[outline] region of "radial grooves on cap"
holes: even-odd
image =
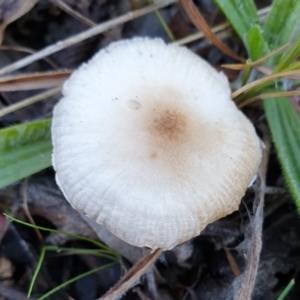
[[[57,181],[66,197],[74,207],[104,225],[115,235],[133,245],[168,249],[197,235],[208,224],[238,209],[240,200],[257,170],[261,156],[259,141],[252,125],[230,100],[230,88],[224,75],[218,73],[199,57],[184,48],[166,44],[159,40],[135,39],[130,41],[115,43],[105,51],[101,51],[88,63],[75,72],[64,88],[64,97],[55,108],[52,131],[54,150],[53,159]]]

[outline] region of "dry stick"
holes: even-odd
[[[264,201],[265,193],[265,181],[268,161],[269,157],[270,137],[268,133],[264,129],[264,142],[266,146],[263,150],[263,154],[262,163],[259,171],[259,175],[257,181],[257,185],[258,187],[253,205],[255,214],[251,222],[251,226],[252,230],[251,235],[251,241],[249,245],[248,259],[246,269],[242,275],[241,281],[239,283],[239,289],[237,293],[234,297],[234,300],[250,300],[253,290],[258,269],[260,255],[262,244],[261,238],[262,236],[263,214]]]
[[[245,62],[245,59],[244,59],[240,57],[236,54],[229,48],[213,33],[211,29],[202,16],[195,5],[194,4],[192,0],[180,0],[180,3],[184,9],[190,19],[194,25],[199,31],[203,31],[204,36],[208,39],[219,49],[224,53],[238,61]]]
[[[76,11],[75,11],[69,6],[64,2],[61,0],[48,0],[52,3],[75,18],[89,26],[92,26],[90,27],[97,25],[96,23],[82,15],[82,14]]]
[[[192,42],[205,37],[205,36],[202,31],[190,35],[181,39],[175,41],[172,43],[179,45],[184,45]],[[232,29],[229,23],[223,23],[221,24],[216,26],[212,28],[211,29],[212,32],[216,34],[226,30],[227,28],[227,33],[232,32]]]
[[[5,67],[0,70],[0,75],[2,75],[15,71],[32,63],[38,60],[46,57],[66,48],[76,44],[110,29],[117,25],[119,25],[142,16],[149,13],[153,11],[165,7],[177,1],[175,0],[166,0],[159,4],[150,5],[146,7],[123,15],[112,20],[107,21],[88,29],[87,30],[65,40],[56,42],[55,44],[48,46],[39,51]]]
[[[139,260],[121,279],[113,286],[111,290],[107,292],[104,296],[98,299],[99,300],[115,300],[120,298],[123,294],[129,290],[132,286],[147,270],[157,259],[159,257],[163,250],[159,248],[160,249],[156,249],[153,253],[148,254]]]
[[[98,25],[95,22],[84,16],[80,13],[74,10],[64,2],[61,0],[48,0],[51,2],[62,10],[81,22],[91,27]],[[111,33],[109,32],[104,32],[103,34],[106,36],[111,37],[109,38],[113,37]]]
[[[32,97],[24,99],[18,103],[8,107],[0,111],[0,117],[10,113],[14,111],[32,104],[44,99],[50,96],[52,96],[52,94],[48,94],[48,92],[44,93],[42,93]],[[200,32],[199,33],[193,34],[185,38],[176,41],[175,43],[179,45],[183,45],[187,43],[191,42],[204,37],[204,33]],[[226,30],[223,32],[229,34],[232,30],[227,22],[222,24],[217,26],[211,29],[213,33],[221,32],[221,34],[223,30]],[[261,18],[264,18],[266,14],[270,11],[270,7],[268,7],[258,11],[259,16],[261,16]],[[20,50],[16,48],[15,50],[23,51],[33,53],[33,49],[29,51],[27,48],[20,47],[19,46]],[[11,50],[9,46],[1,46],[0,49]],[[19,62],[17,62],[9,66],[13,66]],[[11,70],[8,70],[4,72],[8,72]],[[3,69],[10,67],[8,66]],[[35,60],[39,59],[38,57],[37,59],[33,59]],[[49,58],[44,58],[45,60]],[[224,29],[228,28],[227,30]],[[221,38],[221,36],[218,37]],[[31,57],[34,55],[30,56]]]
[[[30,48],[26,47],[19,46],[5,45],[0,45],[0,50],[11,51],[16,51],[28,53],[32,54],[36,53],[36,51]],[[59,68],[57,64],[49,58],[44,58],[44,59],[53,69],[57,69]]]
[[[0,117],[2,117],[7,114],[11,113],[17,110],[25,107],[32,104],[42,100],[59,93],[61,91],[61,87],[57,88],[55,88],[47,91],[25,99],[17,103],[4,108],[5,109],[0,110]]]

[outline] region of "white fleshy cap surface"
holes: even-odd
[[[52,135],[54,148],[53,159],[57,183],[72,206],[105,226],[114,234],[132,245],[168,249],[197,235],[210,223],[238,209],[240,201],[259,166],[261,158],[260,143],[252,124],[236,107],[230,97],[230,88],[226,77],[215,70],[202,59],[184,47],[169,45],[158,39],[138,38],[117,42],[102,50],[74,73],[65,85],[63,91],[64,96],[55,108],[52,129]]]

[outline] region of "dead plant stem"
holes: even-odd
[[[148,254],[139,260],[121,279],[113,286],[111,290],[102,297],[97,300],[115,300],[120,298],[123,294],[129,290],[132,286],[147,270],[157,259],[161,254],[163,250],[161,249],[157,249],[152,253]]]
[[[116,26],[137,18],[161,8],[162,8],[176,2],[176,0],[166,0],[159,4],[150,5],[146,7],[127,13],[112,20],[107,21],[86,30],[62,41],[59,41],[52,45],[50,45],[35,53],[17,61],[1,69],[0,70],[0,75],[2,75],[15,71],[24,67],[38,60],[46,57],[66,48],[76,44],[83,41],[87,39],[95,36]]]
[[[195,41],[205,37],[202,31],[199,32],[195,33],[194,33],[188,36],[173,42],[179,45],[184,45]],[[216,34],[220,34],[218,33],[225,31],[228,35],[226,36],[231,36],[229,35],[233,32],[232,28],[228,22],[226,22],[211,28],[211,31]],[[270,12],[271,6],[258,10],[258,15],[261,22],[264,22],[269,12]]]
[[[192,0],[179,0],[180,3],[184,9],[188,16],[191,21],[198,30],[203,32],[204,36],[208,39],[219,49],[224,53],[238,61],[243,62],[246,60],[240,57],[224,44],[212,31],[209,25],[208,25],[203,17],[197,8]]]
[[[250,300],[251,298],[254,287],[259,264],[259,261],[262,244],[262,234],[263,216],[263,212],[265,193],[265,184],[266,174],[269,156],[270,139],[270,135],[264,127],[264,142],[266,146],[263,150],[263,154],[262,163],[260,167],[259,174],[257,181],[257,189],[255,198],[253,206],[254,216],[250,224],[251,231],[251,235],[247,257],[248,257],[246,269],[241,276],[238,286],[238,290],[234,296],[234,300]]]
[[[32,225],[36,226],[36,224],[30,213],[29,208],[28,210],[27,198],[28,182],[28,178],[25,178],[23,182],[22,188],[23,202],[23,209],[25,213],[25,214],[29,221]],[[37,236],[41,243],[43,240],[43,238],[38,228],[34,228],[34,230]]]
[[[293,71],[286,71],[269,75],[254,81],[250,83],[245,85],[234,92],[231,95],[233,99],[240,95],[246,91],[247,91],[254,87],[258,86],[262,84],[271,82],[284,77],[287,78],[299,79],[300,77],[300,70],[295,70]]]
[[[57,87],[59,88],[56,88],[48,90],[45,92],[40,93],[36,95],[25,99],[19,102],[4,108],[1,110],[0,111],[0,117],[2,117],[17,110],[25,107],[37,102],[45,99],[59,93],[61,91],[61,87]]]
[[[97,25],[96,23],[82,15],[82,14],[74,10],[62,0],[48,0],[48,1],[57,6],[62,10],[69,14],[83,23],[91,27]]]

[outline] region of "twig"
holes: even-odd
[[[60,0],[47,0],[49,1],[53,4],[57,6],[62,10],[66,12],[83,23],[84,23],[87,25],[92,27],[93,26],[97,25],[96,23],[82,15],[82,14],[74,10],[64,2]]]
[[[32,54],[36,53],[36,51],[30,48],[26,47],[11,45],[0,45],[0,50],[9,51],[15,51],[28,53]],[[58,69],[58,65],[53,61],[49,58],[44,58],[45,61],[54,69]]]
[[[205,36],[202,31],[190,35],[181,39],[174,41],[174,43],[180,45],[184,45],[192,42],[205,37]],[[216,26],[212,28],[211,29],[212,32],[216,34],[221,32],[227,30],[227,32],[232,32],[232,29],[229,23],[223,23],[221,24]]]
[[[140,259],[122,278],[113,286],[111,290],[102,297],[97,300],[115,300],[122,296],[147,270],[157,259],[159,257],[163,250],[162,249],[158,249],[154,251],[154,252],[147,255]]]
[[[57,88],[55,88],[38,94],[34,96],[27,98],[17,103],[4,108],[1,110],[0,111],[0,117],[2,117],[17,110],[25,107],[42,100],[59,93],[61,91],[61,87]]]
[[[239,288],[237,292],[234,297],[234,300],[250,300],[253,290],[258,269],[259,264],[259,260],[262,244],[262,239],[261,241],[262,234],[263,216],[263,212],[265,192],[265,183],[267,167],[269,157],[270,137],[269,133],[264,130],[264,142],[266,146],[263,150],[263,156],[258,178],[257,183],[258,186],[253,206],[254,213],[254,217],[250,224],[252,230],[251,233],[251,240],[249,246],[248,259],[246,269],[241,276],[239,283]]]
[[[137,18],[156,10],[169,5],[176,2],[176,0],[166,0],[159,4],[150,5],[144,8],[134,11],[125,14],[112,20],[107,21],[102,23],[76,35],[66,39],[62,41],[59,41],[52,45],[48,46],[37,52],[24,58],[17,61],[1,69],[0,70],[0,75],[2,75],[15,71],[28,65],[38,60],[46,57],[66,48],[76,44],[83,41],[87,39],[95,36],[116,26]]]
[[[23,200],[23,209],[25,213],[25,214],[29,221],[32,225],[36,226],[36,224],[29,211],[27,201],[27,194],[28,182],[28,178],[24,179],[22,188]],[[34,227],[34,230],[38,238],[41,242],[43,241],[43,237],[42,237],[41,233],[38,228]]]

